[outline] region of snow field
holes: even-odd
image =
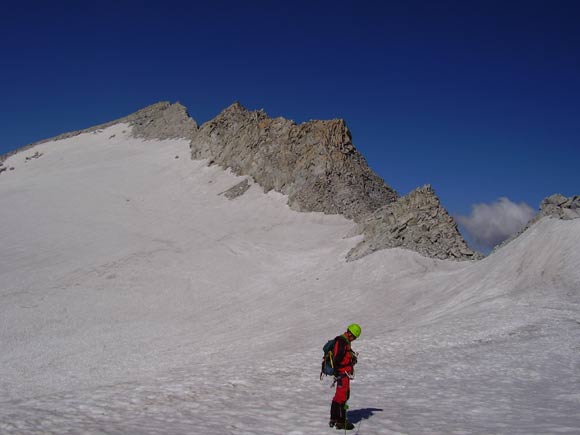
[[[15,170],[0,175],[0,392],[0,433],[183,434],[289,434],[338,433],[326,427],[332,393],[329,380],[318,382],[321,346],[355,320],[363,326],[363,336],[352,346],[361,353],[349,408],[359,434],[579,434],[580,361],[580,253],[580,221],[545,220],[487,259],[473,264],[431,260],[405,250],[382,251],[348,264],[343,257],[360,238],[347,238],[355,224],[339,216],[294,212],[287,207],[285,197],[256,186],[232,202],[220,194],[243,179],[203,161],[190,161],[186,140],[144,141],[130,137],[130,126],[120,124],[101,131],[38,146],[8,159]],[[26,155],[41,152],[39,159],[25,161]]]

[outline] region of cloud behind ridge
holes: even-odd
[[[495,202],[488,204],[482,203],[472,205],[472,213],[468,216],[457,216],[457,220],[465,229],[475,244],[485,248],[492,248],[502,242],[522,229],[527,223],[536,213],[529,205],[523,202],[518,204],[513,202],[508,197],[501,197]]]

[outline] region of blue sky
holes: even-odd
[[[262,108],[271,116],[282,116],[300,122],[312,119],[344,118],[352,131],[354,145],[364,154],[371,168],[402,195],[426,183],[432,184],[447,209],[454,215],[472,216],[476,203],[505,210],[505,197],[518,209],[529,207],[535,211],[542,199],[551,194],[580,195],[580,1],[491,0],[481,1],[291,1],[136,2],[122,1],[78,2],[74,1],[22,2],[4,5],[0,19],[0,120],[0,153],[50,136],[115,119],[156,101],[181,101],[199,123],[207,121],[237,99],[250,110]]]

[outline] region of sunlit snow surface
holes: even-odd
[[[361,354],[350,402],[350,416],[359,434],[523,434],[580,434],[580,222],[545,219],[494,255],[475,264],[431,260],[405,250],[382,251],[347,264],[343,257],[361,238],[352,236],[354,224],[341,217],[291,211],[282,195],[264,192],[256,185],[234,201],[218,195],[244,179],[202,161],[190,161],[187,140],[143,141],[129,137],[130,126],[120,124],[102,131],[44,144],[10,157],[4,165],[16,168],[0,174],[0,434],[306,434],[338,433],[327,426],[331,396],[330,380],[318,381],[321,346],[355,320],[362,325],[363,335],[353,346]],[[38,152],[41,157],[25,160]]]

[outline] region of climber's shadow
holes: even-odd
[[[363,420],[368,419],[373,416],[375,412],[380,412],[384,409],[374,408],[364,408],[362,409],[348,410],[348,420],[354,424],[356,424]]]

